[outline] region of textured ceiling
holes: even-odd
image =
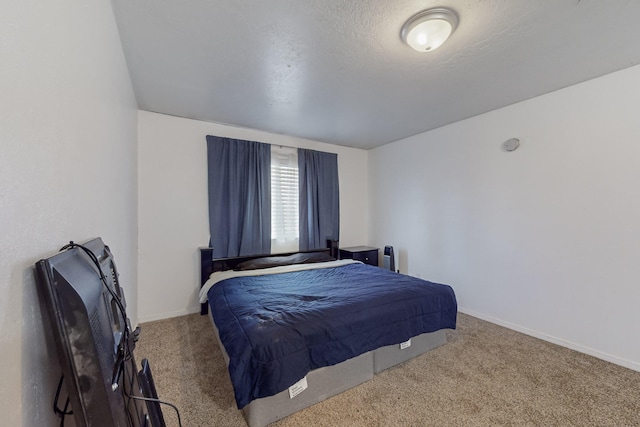
[[[178,116],[239,126],[359,148],[372,148],[640,63],[640,0],[446,0],[442,1],[376,0],[111,0],[140,109]],[[401,25],[419,10],[444,6],[454,9],[460,17],[459,26],[448,42],[435,52],[417,53],[400,41]]]

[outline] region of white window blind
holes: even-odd
[[[272,146],[271,155],[271,203],[272,207],[271,220],[272,253],[282,252],[297,251],[299,246],[298,241],[299,232],[298,230],[299,194],[297,150],[289,147]]]

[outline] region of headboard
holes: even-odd
[[[212,273],[217,271],[234,270],[240,263],[259,258],[273,256],[286,256],[298,253],[321,252],[332,252],[337,245],[337,241],[331,241],[332,243],[330,247],[322,249],[315,249],[311,250],[272,254],[265,254],[223,258],[213,258],[213,248],[209,247],[200,247],[200,287],[202,287]],[[201,303],[201,314],[204,315],[208,313],[208,303]]]

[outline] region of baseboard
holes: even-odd
[[[640,363],[631,361],[596,350],[576,343],[559,338],[512,323],[490,316],[462,307],[458,307],[458,310],[463,313],[507,328],[527,335],[583,353],[615,364],[636,371],[640,372]]]
[[[188,315],[200,312],[200,306],[196,306],[198,307],[194,307],[182,310],[171,312],[165,313],[161,313],[145,316],[139,315],[138,320],[140,324],[154,321],[161,320]]]

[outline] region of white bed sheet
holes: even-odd
[[[202,287],[199,294],[199,302],[203,303],[207,302],[207,295],[209,290],[217,283],[224,280],[236,277],[256,276],[283,273],[300,271],[325,268],[331,268],[354,263],[362,263],[359,261],[348,259],[340,260],[319,263],[299,264],[267,268],[254,270],[238,271],[232,270],[220,271],[212,273],[209,278]]]

